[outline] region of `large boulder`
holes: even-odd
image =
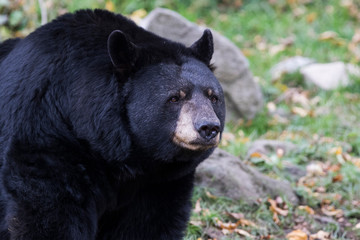
[[[229,40],[212,29],[214,40],[215,49],[213,57],[213,63],[216,68],[215,74],[221,83],[225,93],[227,108],[227,120],[236,119],[242,117],[250,119],[254,117],[257,112],[261,109],[263,101],[261,90],[258,85],[254,80],[253,76],[249,68],[249,63],[240,50]],[[141,21],[140,25],[146,29],[159,35],[172,40],[177,41],[189,46],[201,36],[205,28],[197,25],[187,20],[177,13],[167,9],[158,8],[153,11],[145,18]]]
[[[293,190],[288,182],[273,179],[261,173],[255,169],[245,164],[238,158],[220,149],[216,149],[212,155],[198,166],[195,177],[197,185],[206,187],[211,189],[213,194],[220,196],[225,196],[234,200],[240,200],[252,204],[256,203],[257,199],[267,197],[283,196],[291,202],[295,204],[298,203],[298,199]]]

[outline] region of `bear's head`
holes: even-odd
[[[225,110],[225,103],[222,89],[211,69],[210,62],[213,52],[213,42],[210,30],[205,30],[201,38],[188,48],[186,48],[179,44],[164,42],[164,44],[174,44],[174,56],[170,56],[166,59],[159,62],[151,59],[156,59],[156,51],[150,51],[134,44],[121,31],[115,30],[110,36],[108,42],[108,49],[111,60],[116,68],[121,69],[134,67],[136,71],[127,82],[126,111],[133,141],[141,152],[152,158],[168,161],[176,159],[184,152],[200,153],[211,152],[219,143],[224,126]],[[147,63],[138,63],[139,59],[147,59]],[[142,65],[138,70],[136,65]]]

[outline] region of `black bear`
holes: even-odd
[[[210,155],[219,142],[224,127],[225,107],[222,89],[213,74],[210,62],[213,52],[213,40],[209,30],[205,30],[201,38],[189,47],[160,37],[141,28],[123,16],[102,10],[81,10],[73,14],[66,14],[41,27],[25,38],[8,40],[0,45],[0,232],[0,239],[36,240],[141,239],[181,239],[184,235],[191,208],[191,197],[195,167]]]

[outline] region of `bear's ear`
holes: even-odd
[[[139,48],[129,40],[123,32],[119,30],[115,30],[109,35],[107,43],[108,51],[110,58],[113,64],[117,69],[122,70],[131,70],[127,68],[133,68],[139,54]]]
[[[205,29],[201,38],[191,45],[190,48],[193,53],[196,57],[207,65],[209,65],[214,51],[213,39],[211,31],[209,29]]]

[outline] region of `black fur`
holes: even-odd
[[[212,54],[212,42],[211,33],[207,32],[201,40],[190,48],[159,37],[137,26],[125,17],[101,10],[83,10],[72,14],[66,14],[41,27],[23,39],[8,40],[0,45],[0,197],[0,239],[80,239],[182,239],[191,208],[190,201],[195,167],[212,152],[213,148],[202,151],[194,151],[183,149],[171,141],[182,103],[170,104],[168,100],[174,90],[184,89],[196,104],[210,104],[207,98],[203,96],[204,89],[211,88],[219,100],[210,106],[220,121],[223,130],[225,113],[223,94],[220,86],[210,70],[209,62]]]

